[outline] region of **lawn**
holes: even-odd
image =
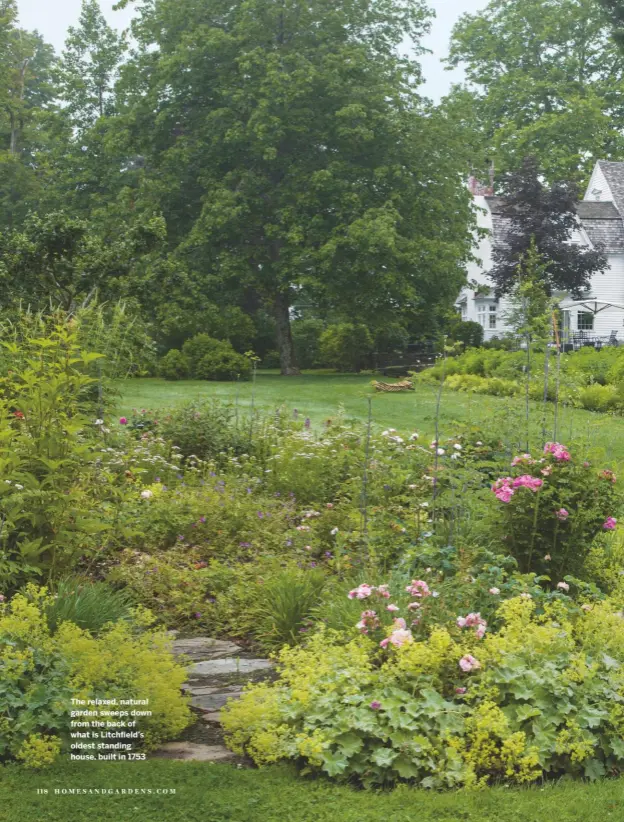
[[[312,781],[297,777],[289,768],[277,766],[264,770],[238,770],[231,766],[159,761],[129,764],[125,763],[62,763],[43,773],[35,773],[13,766],[5,768],[0,783],[0,821],[5,822],[115,822],[152,822],[157,819],[166,822],[376,822],[381,819],[396,822],[566,822],[598,822],[602,820],[621,820],[624,784],[621,780],[609,780],[594,784],[570,783],[523,789],[495,788],[481,791],[434,794],[412,789],[399,789],[390,793],[366,793],[320,780]],[[176,795],[54,795],[54,789],[89,788],[176,789]],[[37,794],[38,790],[46,789],[48,794]]]
[[[416,430],[430,436],[434,433],[437,392],[433,387],[417,384],[414,392],[395,394],[376,394],[371,387],[371,376],[308,373],[302,376],[285,378],[273,373],[258,374],[254,401],[256,406],[266,411],[285,406],[309,417],[315,426],[334,416],[341,406],[349,418],[366,419],[368,412],[367,397],[372,397],[372,411],[374,424],[406,431]],[[489,431],[495,429],[511,448],[524,444],[524,400],[512,399],[445,390],[443,394],[440,409],[440,430],[442,434],[453,434],[453,426],[459,423],[478,426]],[[118,408],[120,414],[130,414],[133,408],[163,409],[188,400],[211,397],[238,403],[241,408],[250,408],[252,393],[252,383],[216,383],[197,381],[167,382],[160,379],[137,379],[127,381],[120,385],[121,396]],[[600,451],[600,457],[614,463],[624,463],[624,418],[595,413],[579,409],[560,408],[558,439],[568,442],[575,438],[584,441],[591,450]],[[531,432],[532,445],[542,441],[542,419],[544,411],[542,404],[531,403]],[[552,439],[554,405],[546,404],[545,439]]]

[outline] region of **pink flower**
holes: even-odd
[[[617,520],[615,517],[609,516],[603,524],[603,530],[615,530],[617,524]]]
[[[613,483],[615,483],[617,479],[616,474],[612,471],[608,469],[606,469],[601,472],[601,477],[602,477]]]
[[[530,475],[523,475],[513,480],[513,487],[516,488],[525,487],[534,492],[536,492],[543,484],[543,480],[538,478],[533,477]]]
[[[326,508],[330,510],[333,509],[334,506],[333,503],[327,503],[326,506]]]
[[[519,464],[532,464],[536,461],[532,459],[530,454],[526,453],[525,454],[514,457],[511,463],[512,466],[515,466]]]
[[[395,624],[395,629],[404,630],[406,629],[406,622],[404,618],[396,618],[393,620],[394,626]]]
[[[562,581],[558,583],[556,587],[561,590],[567,592],[568,592],[570,588],[569,584],[564,581]]]
[[[459,662],[459,665],[462,671],[469,672],[476,669],[481,667],[479,662],[476,658],[469,654],[467,654],[461,658]]]
[[[411,595],[417,597],[426,597],[431,595],[431,592],[426,582],[421,580],[412,580],[411,584],[406,587],[406,591]]]
[[[544,450],[545,455],[549,453],[556,459],[562,461],[568,461],[572,458],[570,454],[565,447],[559,443],[554,443],[550,442],[545,445]]]
[[[500,589],[496,587],[493,587],[489,589],[489,593],[493,595],[499,595],[500,593]]]
[[[415,610],[421,607],[421,603],[419,602],[413,602],[408,604],[407,609],[411,611],[411,610]]]
[[[123,417],[122,416],[119,420],[119,423],[122,425],[126,425],[128,422],[127,418]]]
[[[455,693],[458,695],[463,695],[467,692],[467,688],[465,687],[456,687],[455,689]]]
[[[559,510],[555,512],[555,514],[558,520],[562,521],[566,521],[567,520],[569,516],[569,512],[564,508],[560,508]]]
[[[515,492],[514,491],[512,486],[513,480],[510,476],[503,478],[499,478],[492,486],[492,490],[500,502],[509,503]]]
[[[475,633],[478,639],[482,639],[484,636],[486,632],[487,628],[485,623],[482,623],[477,626]]]
[[[397,612],[400,610],[398,606],[394,604],[388,604],[390,605],[386,606],[386,610],[392,612]]]
[[[465,617],[459,617],[457,618],[456,623],[459,627],[463,629],[467,626],[467,621]]]
[[[376,700],[373,700],[370,704],[370,708],[373,710],[380,710],[382,706],[382,703]]]
[[[380,623],[375,611],[369,610],[361,612],[361,620],[355,626],[364,634],[368,634],[369,630],[373,630],[379,627]]]
[[[552,466],[546,466],[545,468],[541,469],[540,473],[545,476],[549,476],[552,472]]]
[[[365,583],[364,583],[349,592],[348,597],[350,599],[357,599],[359,600],[367,598],[371,595],[373,591],[373,587]]]
[[[383,585],[378,586],[376,590],[378,595],[386,599],[390,597],[389,588],[390,587],[386,584],[381,584]]]
[[[413,643],[413,637],[410,630],[405,629],[394,630],[388,639],[391,644],[396,647],[401,647],[405,644]]]

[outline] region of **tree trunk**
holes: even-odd
[[[276,323],[276,339],[280,358],[281,374],[287,376],[300,375],[300,370],[297,366],[292,337],[290,323],[289,305],[286,295],[280,294],[275,299],[273,305],[274,316]]]

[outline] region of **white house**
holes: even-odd
[[[577,204],[578,227],[570,241],[591,248],[598,247],[607,257],[608,267],[604,272],[593,277],[589,290],[580,301],[561,293],[560,305],[563,311],[564,330],[569,332],[584,331],[599,337],[616,338],[620,343],[624,337],[624,162],[597,161],[583,200]],[[506,299],[496,300],[488,274],[492,267],[492,249],[504,240],[507,220],[502,213],[502,199],[485,192],[471,181],[479,227],[487,229],[488,235],[479,241],[475,254],[479,262],[470,264],[467,270],[468,286],[462,289],[456,305],[463,319],[479,322],[483,326],[485,340],[502,335],[510,330],[504,319],[508,307]]]

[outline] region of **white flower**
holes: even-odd
[[[104,425],[104,420],[100,419],[97,419],[94,424],[97,426],[101,426]]]
[[[154,496],[153,491],[147,489],[141,492],[141,498],[145,499],[149,499],[153,497]]]
[[[480,441],[477,441],[476,444],[477,446],[481,446],[484,444]]]
[[[455,443],[453,447],[454,447],[454,449],[459,451],[463,449],[462,448],[461,444],[457,443]]]
[[[411,484],[407,487],[411,490],[415,490],[417,487],[417,485],[415,484]]]
[[[445,454],[445,450],[442,448],[437,448],[437,450],[436,452],[438,456],[442,456]]]
[[[420,435],[416,432],[412,433],[409,439],[412,441],[418,440],[419,436]]]
[[[16,483],[15,486],[15,488],[19,490],[23,490],[24,486],[20,484]]]
[[[334,527],[330,532],[331,536],[335,536],[339,531],[338,527]]]
[[[427,508],[429,507],[429,503],[428,502],[424,502],[420,504],[421,509],[422,508]]]
[[[460,454],[459,453],[455,453],[451,455],[451,459],[455,460],[459,458],[460,456]]]
[[[381,433],[381,436],[389,436],[390,431],[386,430]]]
[[[562,581],[557,584],[557,588],[566,592],[568,592],[570,588],[569,584],[563,581]]]
[[[500,589],[497,587],[493,587],[489,589],[489,593],[493,595],[499,595],[500,593]]]

